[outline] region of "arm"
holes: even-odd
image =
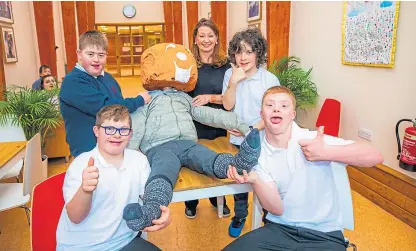
[[[259,119],[261,120],[255,125],[253,127],[258,129],[259,131],[264,129],[265,127],[265,125],[263,119]]]
[[[123,99],[121,93],[120,93],[119,97],[111,97],[106,94],[98,89],[95,84],[89,81],[85,78],[71,76],[66,78],[61,88],[60,99],[67,104],[76,108],[91,116],[95,117],[97,112],[103,107],[107,105],[114,104],[118,104],[126,106],[129,110],[129,112],[134,112],[139,107],[144,105],[144,101],[143,97],[139,95],[135,98],[129,98]]]
[[[133,129],[129,144],[128,143],[128,148],[131,149],[135,150],[139,150],[140,145],[144,135],[146,123],[148,105],[145,105],[137,110],[137,111],[131,114],[132,123],[132,127]]]
[[[91,208],[92,198],[93,192],[87,193],[82,189],[82,186],[80,186],[77,192],[74,196],[72,200],[68,203],[66,207],[68,216],[71,221],[76,224],[80,223],[87,217],[89,213]]]
[[[222,101],[223,105],[225,109],[229,111],[233,109],[235,105],[236,97],[236,93],[237,83],[235,82],[231,82],[230,80],[232,72],[232,70],[231,69],[227,70],[227,71],[224,76],[222,94],[223,92]]]
[[[253,169],[253,171],[248,174],[244,169],[243,176],[239,175],[235,167],[230,166],[229,170],[227,172],[227,176],[232,179],[239,183],[248,183],[252,185],[254,191],[259,199],[261,206],[268,211],[275,215],[282,215],[284,210],[283,207],[283,202],[278,191],[277,185],[272,178],[268,175],[258,166]],[[265,179],[262,178],[265,177]]]
[[[191,115],[194,120],[206,125],[213,127],[226,129],[227,130],[237,129],[239,131],[243,134],[249,131],[249,126],[244,123],[236,114],[232,112],[227,112],[219,109],[209,108],[211,107],[201,106],[195,107],[191,106]]]

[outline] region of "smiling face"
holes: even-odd
[[[50,90],[56,87],[56,81],[54,77],[52,76],[48,76],[43,78],[42,85],[43,89],[48,90]]]
[[[286,133],[293,120],[295,119],[296,115],[294,104],[293,97],[287,93],[283,92],[278,93],[273,93],[265,94],[263,100],[261,116],[265,123],[265,127],[267,131],[274,135],[278,135]]]
[[[143,87],[147,90],[161,90],[165,87],[170,87],[187,92],[194,90],[198,75],[196,62],[191,52],[182,45],[162,43],[153,46],[144,51],[141,59],[142,67],[141,78],[142,76]]]
[[[104,68],[106,61],[107,54],[105,50],[96,46],[87,46],[87,47],[81,50],[77,50],[78,63],[86,70],[88,74],[95,77],[99,76],[102,72]]]
[[[214,53],[214,49],[218,42],[218,38],[214,31],[209,27],[207,26],[202,26],[198,28],[197,34],[195,37],[195,43],[198,47],[200,53],[207,53],[212,54]]]
[[[254,52],[251,46],[243,41],[241,43],[241,50],[237,52],[236,52],[235,56],[236,64],[243,69],[246,73],[246,74],[250,75],[254,74],[257,70],[256,61],[257,61],[257,57],[256,52]]]
[[[132,133],[131,134],[131,130],[128,135],[124,136],[130,127],[128,119],[116,121],[112,120],[106,120],[99,126],[94,126],[93,129],[94,133],[97,138],[97,143],[100,151],[105,153],[111,155],[115,156],[121,154],[127,146],[131,137]],[[118,132],[115,128],[120,129]],[[114,135],[107,135],[112,134]]]

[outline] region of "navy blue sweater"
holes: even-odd
[[[114,78],[110,74],[106,73],[102,77],[101,75],[96,78],[76,68],[74,68],[70,73],[66,75],[62,84],[59,97],[60,101],[60,109],[64,120],[66,132],[66,140],[70,147],[71,153],[75,157],[84,152],[92,150],[96,145],[96,139],[93,130],[96,118],[96,113],[102,108],[107,105],[116,104],[124,105],[128,108],[129,112],[133,112],[144,104],[144,100],[140,95],[135,98],[123,98],[120,87]]]

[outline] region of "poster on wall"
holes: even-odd
[[[15,22],[13,21],[13,17],[12,6],[11,1],[0,1],[0,22],[7,23],[13,24],[11,23]]]
[[[16,62],[18,61],[17,56],[16,46],[15,39],[14,31],[12,27],[1,27],[2,33],[3,46],[4,50],[5,63],[11,63]]]
[[[344,3],[344,8],[342,30],[342,63],[346,65],[357,65],[377,67],[387,67],[392,68],[394,65],[394,61],[396,42],[396,37],[399,9],[399,2],[393,1],[348,1]]]

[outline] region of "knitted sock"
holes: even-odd
[[[227,174],[228,166],[231,165],[235,166],[240,175],[244,169],[249,173],[253,167],[257,165],[260,154],[261,149],[259,132],[257,129],[253,129],[248,135],[241,145],[238,153],[234,157],[230,154],[223,153],[218,155],[214,162],[214,171],[215,175],[219,178],[226,178]]]
[[[160,205],[168,206],[172,198],[173,188],[171,184],[167,179],[163,178],[154,178],[146,185],[143,200],[143,207],[138,203],[133,203],[129,204],[124,208],[123,215],[123,219],[127,221],[127,226],[131,229],[135,231],[139,231],[149,226],[153,225],[152,221],[160,218],[161,214]]]

